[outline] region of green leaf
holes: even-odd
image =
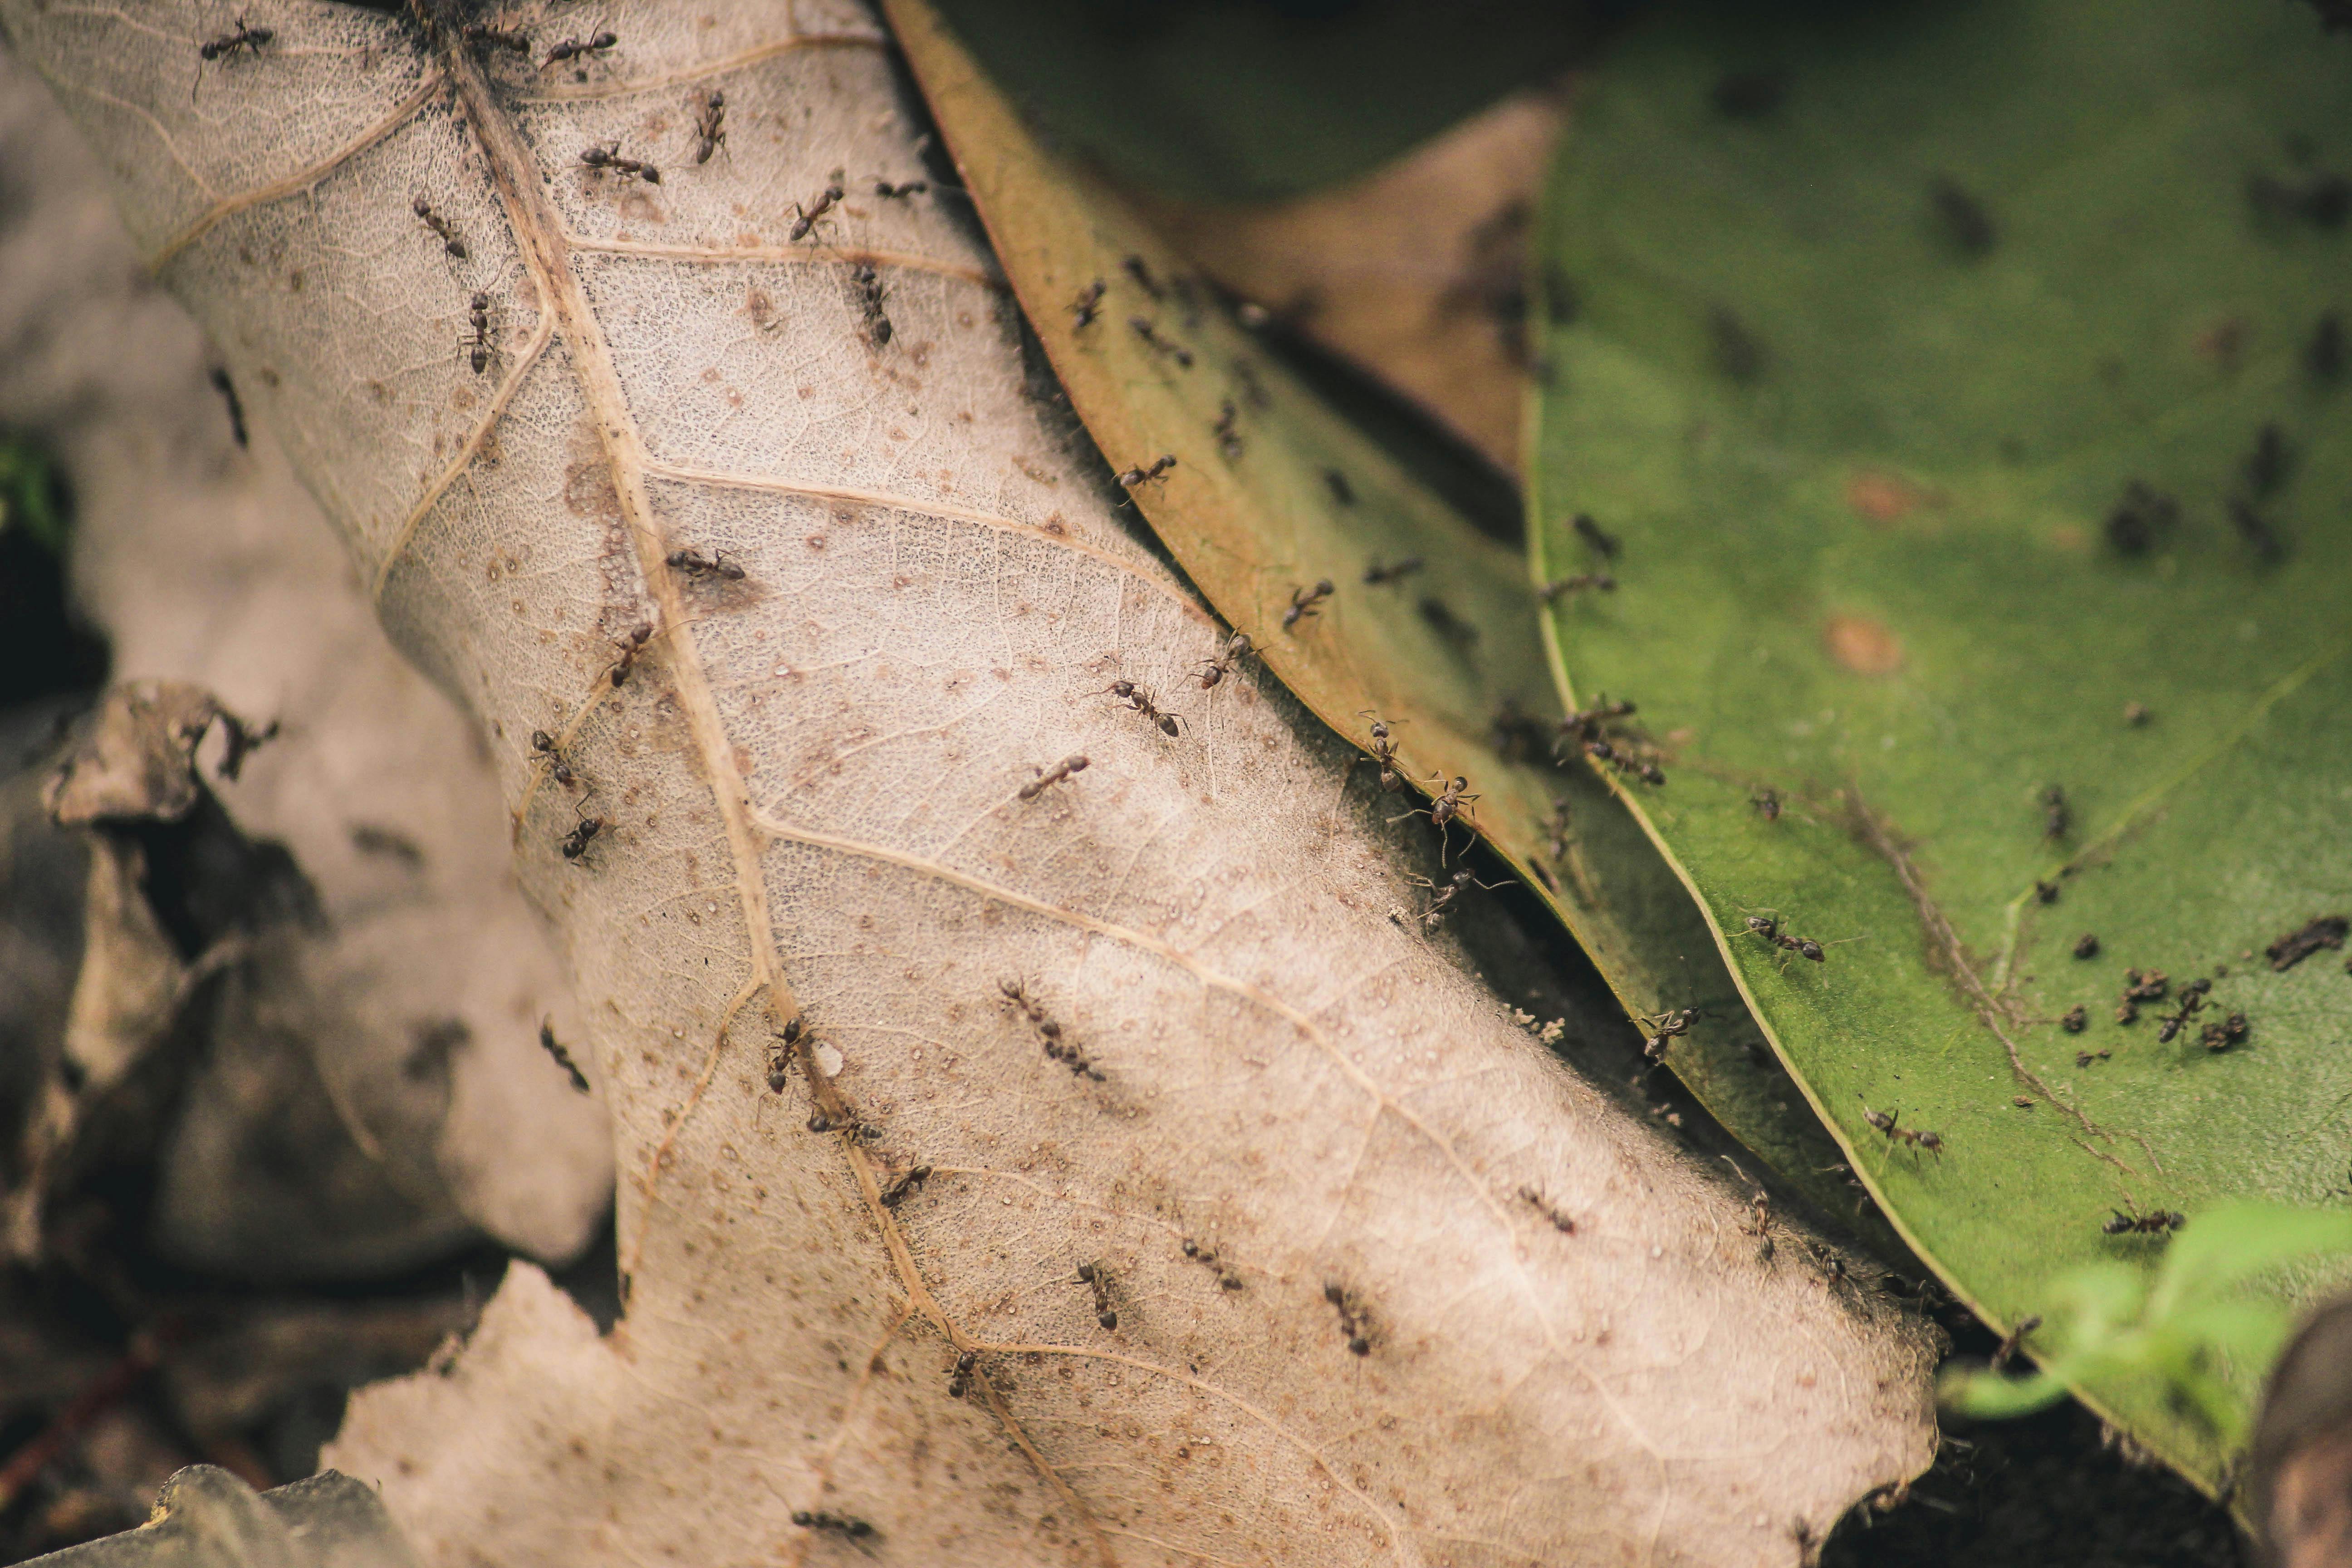
[[[1345,5],[1242,5],[1168,0],[1145,7],[1113,0],[942,0],[941,13],[997,82],[1046,133],[1160,197],[1253,202],[1297,194],[1366,172],[1515,89],[1559,72],[1594,33],[1593,5],[1527,5],[1512,0],[1456,0],[1439,7],[1411,0],[1370,0]]]
[[[2352,51],[2304,5],[2213,6],[2192,0],[1994,0],[1979,5],[1656,11],[1592,78],[1549,195],[1539,263],[1584,309],[1549,331],[1532,485],[1534,570],[1548,576],[1589,560],[1568,520],[1587,511],[1624,541],[1618,595],[1562,604],[1546,625],[1565,692],[1635,696],[1673,781],[1636,807],[1705,906],[1757,1015],[1896,1224],[1961,1296],[2000,1326],[2043,1310],[2042,1281],[2095,1259],[2152,1265],[2162,1236],[2102,1234],[2112,1210],[2207,1210],[2232,1195],[2341,1206],[2352,1152],[2352,979],[2332,949],[2278,972],[2260,954],[2315,916],[2352,913],[2352,560],[2341,317],[2331,349],[2315,329],[2347,299],[2344,170],[2352,161]],[[2083,1395],[2209,1489],[2221,1483],[2226,1446],[2153,1381],[2121,1371],[2084,1374]],[[2212,978],[2210,1005],[2169,1044],[2157,1037],[2169,1001],[2115,1021],[2126,966]],[[1748,931],[1749,915],[1825,947],[1813,963]],[[1940,1135],[1940,1157],[1874,1129],[1865,1110]],[[2244,1041],[2209,1051],[2200,1027],[2242,1011]],[[2175,499],[2177,517],[2144,500],[2115,520],[2134,481]],[[2274,560],[2231,516],[2237,500],[2278,542]],[[2258,1369],[2231,1366],[2226,1398],[2246,1407]],[[1720,108],[1727,72],[1769,84]],[[2257,458],[2257,432],[2275,422],[2284,458]],[[2301,1299],[2326,1271],[2306,1269],[2272,1297]]]
[[[1424,794],[1395,796],[1402,814],[1444,780],[1464,776],[1477,797],[1465,819],[1560,917],[1632,1013],[1705,1010],[1667,1058],[1713,1115],[1830,1214],[1890,1243],[1893,1238],[1832,1170],[1841,1154],[1796,1103],[1788,1079],[1750,1054],[1758,1037],[1703,920],[1632,817],[1585,769],[1555,767],[1548,755],[1556,707],[1523,560],[1494,541],[1262,350],[1097,179],[1046,152],[935,16],[901,2],[889,17],[990,230],[1003,267],[1076,409],[1109,461],[1122,470],[1171,454],[1177,465],[1130,491],[1156,533],[1216,611],[1248,636],[1286,687],[1336,731],[1366,748],[1370,713],[1387,721],[1402,773]],[[1423,565],[1393,583],[1366,584],[1368,569],[1413,556]],[[1293,595],[1328,579],[1333,592],[1286,627]],[[1180,706],[1221,700],[1213,689],[1188,692]],[[1100,284],[1090,321],[1075,307]],[[1377,770],[1366,765],[1357,776],[1370,790]]]

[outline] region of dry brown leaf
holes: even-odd
[[[614,5],[596,19],[617,45],[547,71],[348,7],[260,6],[270,44],[207,66],[198,103],[184,100],[198,33],[17,2],[6,26],[102,149],[162,276],[207,319],[331,512],[397,639],[479,714],[516,812],[519,870],[572,955],[621,1148],[628,1317],[604,1339],[533,1270],[519,1267],[453,1364],[360,1397],[330,1462],[373,1480],[431,1563],[850,1555],[908,1562],[1792,1561],[1856,1495],[1918,1469],[1931,1442],[1923,1328],[1796,1255],[1761,1265],[1738,1194],[1561,1068],[1446,945],[1398,919],[1430,865],[1345,747],[1247,668],[1209,691],[1184,683],[1223,633],[1118,517],[1099,459],[1055,412],[985,252],[945,193],[883,199],[872,184],[919,177],[919,121],[871,19],[845,7]],[[496,355],[478,378],[458,342],[479,289]],[[726,146],[694,163],[710,91],[724,91]],[[1124,679],[1181,716],[1165,733],[1111,689]],[[528,737],[554,736],[582,793],[560,788]],[[419,198],[463,238],[457,259],[414,213]],[[1089,766],[1023,799],[1044,768],[1082,753]],[[844,196],[792,238],[837,167]]]

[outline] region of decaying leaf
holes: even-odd
[[[626,1319],[607,1337],[521,1266],[452,1365],[358,1398],[330,1462],[374,1481],[428,1562],[858,1555],[899,1561],[1793,1560],[1851,1500],[1925,1461],[1927,1331],[1797,1247],[1759,1262],[1738,1194],[1566,1071],[1436,935],[1390,919],[1439,867],[1340,742],[1251,667],[1205,690],[1184,682],[1226,635],[1117,516],[1106,475],[1024,355],[1020,320],[951,193],[883,195],[929,170],[883,36],[862,14],[804,4],[718,10],[619,5],[598,18],[614,43],[541,66],[430,26],[327,5],[256,7],[268,44],[205,63],[201,98],[186,98],[200,33],[12,4],[7,29],[102,149],[147,255],[205,320],[342,533],[395,638],[479,716],[513,807],[517,868],[570,952],[622,1152]]]
[[[909,8],[898,30],[929,101],[1055,366],[1090,432],[1134,478],[1129,498],[1202,594],[1255,640],[1254,652],[1316,715],[1372,753],[1368,768],[1403,809],[1459,780],[1462,803],[1446,836],[1485,837],[1570,929],[1649,1037],[1651,1062],[1672,1068],[1720,1121],[1821,1208],[1897,1256],[1902,1245],[1843,1178],[1840,1152],[1803,1110],[1759,1037],[1699,910],[1582,752],[1586,732],[1559,724],[1525,564],[1211,306],[1206,288],[1097,180],[1045,151],[948,34]],[[1433,887],[1406,913],[1435,925],[1460,888]],[[1156,452],[1175,463],[1145,479]],[[1607,593],[1592,581],[1557,594]],[[1185,359],[1158,341],[1172,333]],[[1605,559],[1584,569],[1605,580]]]
[[[145,822],[100,829],[69,1074],[46,1088],[52,1117],[104,1095],[121,1068],[180,1020],[168,1100],[157,1222],[167,1252],[232,1274],[319,1277],[396,1267],[481,1229],[551,1263],[576,1256],[609,1209],[611,1154],[601,1102],[578,1093],[538,1043],[542,1017],[568,1039],[577,1029],[554,949],[512,884],[495,784],[465,719],[393,651],[316,510],[185,315],[154,288],[105,204],[104,174],[31,72],[0,58],[0,136],[16,153],[12,218],[0,232],[0,333],[15,346],[0,421],[44,433],[76,498],[71,565],[77,596],[109,636],[119,672],[185,683],[271,739],[225,779],[219,731],[197,758],[159,757],[147,802],[120,808]],[[180,879],[151,880],[152,858],[166,852],[223,856],[299,894],[301,920],[239,905],[209,859],[189,888],[199,904],[159,922]],[[39,1183],[16,1194],[16,1246],[27,1249]]]
[[[331,1470],[259,1494],[225,1469],[200,1464],[177,1472],[163,1489],[153,1518],[139,1529],[36,1559],[46,1568],[414,1568],[416,1561],[373,1489]]]

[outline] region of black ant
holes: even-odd
[[[2176,1211],[2158,1209],[2139,1213],[2136,1202],[2131,1202],[2131,1213],[2120,1208],[2112,1210],[2112,1216],[2101,1225],[2102,1233],[2110,1237],[2127,1235],[2164,1235],[2182,1227],[2187,1222],[2187,1216]]]
[[[1446,782],[1442,772],[1432,776],[1432,783],[1442,783],[1443,788],[1427,807],[1415,807],[1389,820],[1391,824],[1402,821],[1413,815],[1425,815],[1441,829],[1442,840],[1451,823],[1460,816],[1469,802],[1481,798],[1479,794],[1466,791],[1468,779],[1458,775]]]
[[[797,242],[806,237],[816,225],[834,205],[842,200],[845,194],[843,171],[837,169],[833,174],[826,186],[804,207],[796,203],[793,206],[795,218],[788,232],[788,242]]]
[[[1575,1235],[1577,1228],[1575,1220],[1542,1194],[1540,1190],[1530,1184],[1519,1186],[1517,1194],[1519,1199],[1533,1207],[1562,1235]]]
[[[654,185],[662,183],[659,169],[648,163],[622,156],[619,153],[620,142],[616,141],[608,146],[590,146],[579,154],[579,163],[593,170],[608,170],[624,176],[634,176]]]
[[[1233,400],[1222,400],[1220,417],[1211,429],[1218,440],[1222,456],[1230,462],[1238,460],[1244,453],[1244,442],[1237,431],[1238,407]]]
[[[601,817],[583,816],[571,832],[562,840],[561,850],[564,858],[575,862],[581,859],[593,841],[608,824]]]
[[[1129,254],[1123,258],[1121,266],[1150,299],[1158,300],[1163,298],[1163,291],[1156,280],[1144,258],[1139,255]]]
[[[1815,963],[1826,962],[1824,945],[1809,939],[1801,939],[1780,929],[1779,919],[1750,915],[1746,918],[1746,930],[1769,942]]]
[[[1936,1156],[1939,1162],[1943,1141],[1937,1132],[1902,1128],[1897,1123],[1899,1110],[1881,1112],[1872,1109],[1864,1100],[1864,1120],[1874,1129],[1885,1135],[1890,1145],[1898,1139],[1916,1149],[1924,1149]]]
[[[1046,1058],[1067,1066],[1074,1076],[1082,1076],[1097,1082],[1105,1081],[1105,1075],[1091,1064],[1078,1047],[1064,1043],[1062,1027],[1027,993],[1024,982],[1015,979],[1000,980],[1000,991],[1005,998],[1022,1011],[1040,1038]]]
[[[1621,751],[1616,743],[1605,738],[1596,738],[1585,741],[1582,748],[1589,758],[1613,767],[1622,773],[1639,777],[1642,781],[1654,786],[1662,785],[1666,782],[1662,769],[1654,762]]]
[[[693,550],[681,549],[669,552],[665,561],[670,568],[697,576],[712,576],[728,581],[741,581],[746,575],[745,568],[724,552],[715,552],[708,557]]]
[[[617,45],[617,36],[609,31],[598,31],[584,42],[575,38],[567,38],[552,47],[541,63],[541,69],[591,54],[606,52]]]
[[[2021,1320],[2008,1335],[2004,1337],[1991,1356],[1990,1365],[1994,1372],[2003,1369],[2018,1353],[2026,1337],[2042,1325],[2044,1319],[2036,1313]]]
[[[1604,531],[1589,513],[1578,513],[1572,518],[1571,527],[1580,539],[1604,559],[1614,560],[1622,551],[1622,540]]]
[[[1777,1247],[1770,1234],[1771,1201],[1769,1194],[1761,1184],[1753,1181],[1729,1155],[1723,1155],[1722,1159],[1751,1190],[1749,1220],[1742,1222],[1742,1229],[1759,1239],[1758,1262],[1770,1262]]]
[[[250,26],[241,13],[233,30],[206,41],[199,47],[200,58],[206,62],[231,58],[240,50],[247,51],[257,58],[263,47],[274,39],[274,28]]]
[[[854,1516],[837,1515],[828,1510],[793,1510],[790,1516],[793,1523],[804,1529],[835,1532],[851,1541],[866,1539],[877,1533],[876,1529],[869,1521]]]
[[[1178,465],[1178,459],[1171,454],[1163,454],[1146,468],[1139,466],[1131,467],[1116,476],[1116,482],[1130,491],[1147,482],[1164,482],[1165,473]]]
[[[1390,726],[1375,716],[1370,728],[1372,758],[1380,768],[1379,782],[1383,792],[1394,793],[1403,786],[1405,780],[1391,739]]]
[[[1654,1065],[1664,1062],[1671,1040],[1687,1035],[1692,1024],[1703,1015],[1697,1008],[1683,1008],[1653,1017],[1646,1015],[1639,1016],[1637,1020],[1648,1034],[1644,1047],[1644,1058]]]
[[[446,253],[454,258],[464,259],[467,258],[467,249],[449,221],[436,212],[425,195],[419,195],[413,198],[412,210],[443,242]]]
[[[1180,734],[1181,717],[1158,708],[1150,693],[1131,680],[1121,679],[1105,689],[1141,713],[1166,735],[1174,738]]]
[[[1556,863],[1565,859],[1569,850],[1568,834],[1570,812],[1569,802],[1564,798],[1556,797],[1553,802],[1553,812],[1546,829],[1546,847],[1549,858]]]
[[[633,669],[635,659],[652,634],[650,623],[640,622],[614,644],[619,651],[619,657],[610,668],[611,683],[615,689],[623,685]]]
[[[1248,635],[1237,631],[1231,636],[1217,657],[1201,662],[1196,668],[1193,678],[1203,689],[1213,689],[1227,677],[1235,673],[1239,661],[1255,652],[1254,644]]]
[[[898,1208],[911,1193],[927,1181],[932,1173],[932,1166],[919,1163],[895,1174],[890,1183],[880,1190],[879,1197],[882,1206],[893,1209]]]
[[[871,264],[859,263],[851,269],[851,279],[858,294],[863,321],[870,340],[877,348],[887,345],[894,335],[894,327],[882,308],[886,291],[876,269]]]
[[[1097,278],[1077,295],[1068,308],[1076,319],[1073,331],[1082,331],[1092,324],[1097,317],[1099,305],[1107,290],[1107,285],[1102,279]]]
[[[727,142],[728,136],[724,122],[726,107],[723,92],[715,89],[709,93],[701,109],[698,110],[695,130],[697,147],[694,162],[698,165],[707,163],[719,146]]]
[[[487,292],[477,290],[472,296],[469,308],[470,336],[460,339],[459,346],[469,351],[469,361],[473,373],[478,375],[486,370],[494,349],[488,312],[489,301]]]
[[[1181,1251],[1185,1257],[1200,1263],[1216,1274],[1220,1288],[1228,1291],[1240,1291],[1245,1288],[1245,1283],[1239,1274],[1224,1263],[1215,1247],[1188,1237],[1181,1243]]]
[[[975,1351],[964,1351],[958,1355],[948,1387],[950,1397],[961,1399],[969,1390],[971,1375],[976,1367],[979,1357]]]
[[[568,1074],[573,1090],[583,1094],[593,1092],[591,1084],[566,1049],[556,1038],[552,1029],[551,1017],[543,1020],[539,1032],[540,1042],[543,1050]]]
[[[2158,1036],[2158,1044],[2168,1043],[2179,1035],[2191,1016],[2204,1008],[2206,994],[2210,991],[2212,981],[2201,977],[2184,985],[2178,995],[2176,1011],[2162,1020]]]
[[[1068,778],[1089,766],[1089,760],[1085,754],[1075,754],[1061,761],[1049,769],[1038,770],[1038,776],[1018,791],[1018,798],[1024,802],[1034,800],[1053,785]]]
[[[533,730],[530,738],[531,748],[548,760],[550,773],[556,783],[568,790],[573,787],[576,782],[576,775],[562,754],[555,739],[543,730]]]
[[[1330,579],[1320,579],[1310,588],[1297,588],[1292,591],[1289,605],[1283,616],[1282,625],[1286,630],[1292,628],[1303,618],[1318,615],[1320,603],[1336,590]]]
[[[772,1092],[781,1095],[787,1086],[790,1068],[804,1029],[803,1020],[796,1016],[785,1023],[781,1035],[771,1039],[766,1069],[766,1083]]]
[[[1109,1279],[1108,1271],[1098,1263],[1087,1263],[1077,1266],[1076,1274],[1077,1280],[1089,1286],[1096,1304],[1097,1323],[1105,1330],[1116,1330],[1118,1322],[1117,1312],[1110,1307]]]
[[[1613,576],[1604,572],[1594,572],[1556,578],[1539,586],[1537,592],[1541,602],[1549,605],[1564,595],[1586,591],[1614,592],[1618,584]]]
[[[907,181],[895,184],[877,178],[874,183],[874,195],[885,199],[904,199],[916,195],[927,193],[929,187],[927,181],[919,179]]]
[[[1381,585],[1397,582],[1423,568],[1424,563],[1422,557],[1416,555],[1405,557],[1392,565],[1385,565],[1376,557],[1366,569],[1361,579],[1366,585]]]
[[[1478,880],[1468,868],[1456,871],[1449,881],[1442,885],[1423,877],[1413,877],[1412,880],[1431,891],[1433,898],[1418,917],[1424,929],[1433,929],[1441,923],[1457,898],[1469,887],[1475,886],[1484,890],[1494,890],[1512,884],[1508,879],[1503,883],[1487,884]]]
[[[465,24],[460,35],[468,43],[504,49],[516,54],[529,55],[531,47],[529,38],[522,33],[499,29],[479,22]]]
[[[1367,1317],[1360,1306],[1340,1284],[1328,1281],[1324,1289],[1325,1300],[1336,1309],[1348,1351],[1360,1357],[1368,1356],[1370,1347]]]
[[[1129,318],[1129,327],[1144,343],[1155,352],[1170,357],[1181,368],[1188,370],[1193,366],[1193,357],[1190,350],[1159,336],[1153,322],[1142,316]]]

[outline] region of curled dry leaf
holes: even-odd
[[[398,1267],[481,1229],[542,1259],[567,1260],[591,1240],[610,1205],[611,1151],[601,1102],[578,1093],[538,1044],[541,1018],[577,1033],[557,953],[511,880],[496,784],[465,717],[389,647],[313,504],[192,323],[145,276],[131,241],[100,210],[106,175],[31,70],[0,57],[0,138],[20,154],[0,236],[0,337],[21,346],[0,385],[0,422],[42,434],[76,496],[71,567],[77,600],[108,634],[117,671],[186,683],[192,720],[217,700],[269,740],[225,778],[219,731],[194,762],[177,746],[150,760],[142,796],[119,809],[149,824],[99,831],[70,1051],[74,1089],[51,1071],[46,1115],[69,1119],[182,1020],[172,1055],[194,1075],[164,1111],[158,1239],[179,1257],[236,1274],[320,1277]],[[201,844],[298,893],[303,920],[273,919],[228,897],[162,923],[129,859]],[[39,1181],[17,1191],[16,1245],[28,1249]],[[208,80],[195,109],[218,109]],[[222,945],[195,928],[238,932]],[[117,809],[85,800],[84,818]],[[210,873],[193,890],[223,894]]]
[[[1254,669],[1184,693],[1226,635],[1117,517],[1099,460],[1055,411],[991,261],[951,202],[869,195],[921,173],[918,120],[870,18],[806,5],[604,11],[615,45],[551,73],[355,7],[262,6],[272,45],[208,67],[200,104],[185,100],[199,37],[11,4],[7,28],[106,153],[148,255],[214,329],[334,519],[397,640],[479,715],[513,806],[519,873],[568,944],[616,1121],[628,1317],[604,1340],[533,1270],[520,1267],[452,1366],[359,1398],[331,1461],[376,1481],[428,1561],[707,1559],[856,1550],[899,1562],[1427,1561],[1439,1556],[1786,1563],[1852,1499],[1925,1461],[1928,1333],[1885,1301],[1790,1257],[1759,1264],[1738,1195],[1567,1072],[1441,944],[1389,921],[1429,864],[1383,829],[1388,805],[1348,751]],[[724,92],[730,155],[691,165],[694,108]],[[462,263],[416,226],[415,193],[465,236]],[[580,156],[601,147],[663,170],[658,185]],[[1041,769],[1079,754],[1090,764],[1024,802]],[[496,353],[471,370],[475,294]],[[551,782],[541,731],[583,792]]]

